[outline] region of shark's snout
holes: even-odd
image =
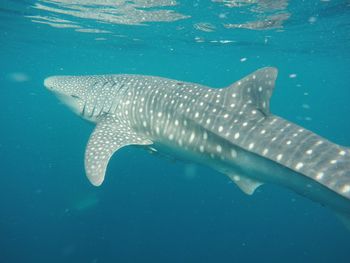
[[[54,87],[55,79],[57,78],[54,76],[49,77],[45,78],[44,83],[44,85],[47,89],[52,90]]]

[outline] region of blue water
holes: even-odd
[[[121,262],[349,262],[350,234],[331,211],[286,189],[271,185],[264,185],[252,196],[245,195],[225,176],[202,166],[168,159],[131,147],[122,149],[110,161],[105,183],[99,188],[91,186],[85,176],[83,166],[84,149],[93,126],[71,112],[43,87],[43,78],[52,75],[66,75],[125,73],[149,74],[199,83],[214,87],[224,87],[263,66],[274,66],[280,70],[271,104],[272,112],[316,132],[341,145],[350,145],[350,88],[350,2],[337,0],[215,1],[154,1],[34,0],[12,1],[1,0],[0,5],[0,205],[0,263],[23,262],[86,262],[90,263]]]

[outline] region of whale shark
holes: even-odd
[[[258,70],[224,88],[212,88],[199,84],[153,76],[120,74],[112,75],[68,76],[52,76],[44,79],[44,85],[72,110],[83,118],[97,124],[87,143],[84,162],[87,177],[93,185],[100,186],[104,180],[108,163],[113,154],[123,147],[133,145],[152,149],[172,156],[206,165],[227,176],[245,193],[251,195],[260,186],[267,183],[283,186],[301,195],[332,209],[350,230],[350,149],[331,142],[304,128],[275,115],[270,112],[270,102],[278,72],[276,68],[268,67]]]

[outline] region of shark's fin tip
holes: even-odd
[[[256,189],[264,183],[261,183],[261,182],[235,174],[228,174],[228,176],[244,193],[248,195],[253,195]]]
[[[86,174],[90,182],[95,186],[99,186],[103,183],[108,163],[113,154],[122,147],[129,145],[148,145],[153,143],[149,140],[140,135],[136,134],[129,126],[115,117],[107,115],[100,120],[97,125],[88,142],[85,154],[85,166]]]

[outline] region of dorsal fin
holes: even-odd
[[[229,104],[235,103],[246,104],[251,104],[259,110],[265,114],[269,114],[269,110],[270,98],[272,94],[276,79],[277,75],[277,69],[272,67],[265,67],[254,72],[224,89],[225,95]]]

